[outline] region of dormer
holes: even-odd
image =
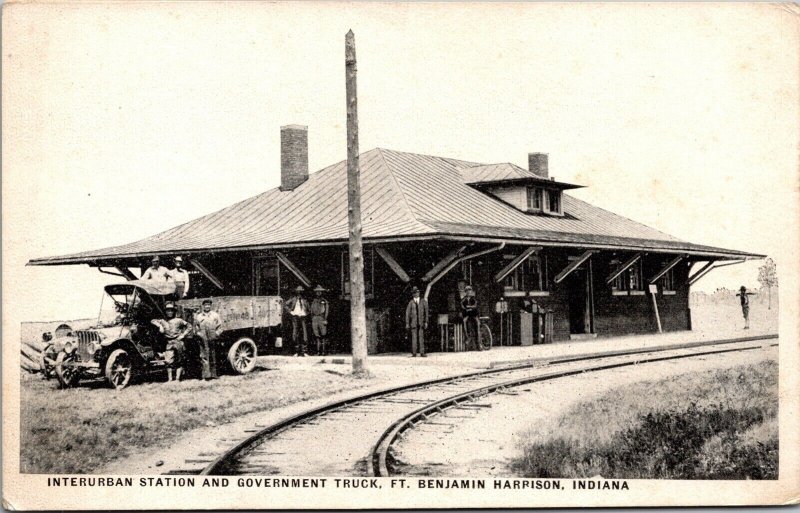
[[[583,187],[578,185],[555,181],[548,173],[548,155],[541,153],[530,153],[529,158],[529,170],[525,169],[510,163],[483,165],[468,167],[461,170],[465,183],[504,202],[525,213],[539,215],[564,216],[562,194],[564,190]]]

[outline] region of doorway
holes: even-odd
[[[595,333],[594,326],[594,309],[592,275],[591,260],[582,268],[576,269],[569,277],[567,281],[570,335],[591,335]]]

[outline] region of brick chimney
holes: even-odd
[[[308,126],[294,125],[281,126],[281,184],[280,189],[283,191],[291,191],[303,183],[308,179]]]
[[[528,156],[529,167],[529,171],[530,171],[543,178],[548,178],[548,154],[542,153],[529,153]]]

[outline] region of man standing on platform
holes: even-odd
[[[212,299],[204,299],[202,303],[202,311],[194,316],[194,326],[195,334],[201,339],[200,352],[200,356],[202,367],[202,379],[217,379],[216,349],[216,341],[223,331],[221,318],[217,312],[212,310]]]
[[[295,295],[284,303],[284,307],[291,320],[292,329],[292,333],[295,349],[295,357],[300,356],[307,357],[307,348],[308,336],[306,323],[305,321],[309,311],[309,304],[301,295],[304,290],[303,286],[297,286]]]
[[[182,268],[183,262],[182,257],[178,256],[174,258],[175,269],[168,271],[170,278],[174,281],[176,286],[175,295],[175,299],[182,299],[188,294],[189,288],[189,272]]]
[[[405,317],[406,328],[410,333],[412,345],[412,358],[417,356],[418,345],[421,357],[426,357],[425,344],[424,338],[428,323],[428,305],[426,300],[420,297],[420,290],[415,285],[412,289],[412,298],[407,305]]]
[[[470,285],[465,288],[466,293],[461,302],[461,307],[465,334],[468,339],[468,350],[481,350],[483,349],[479,339],[480,335],[478,315],[479,315],[478,304],[473,288]]]
[[[320,284],[314,289],[315,297],[310,306],[312,318],[312,331],[316,342],[317,354],[321,356],[326,354],[327,321],[329,310],[329,306],[328,302],[323,296],[324,289]]]
[[[160,257],[156,255],[152,257],[151,262],[151,266],[143,274],[141,279],[146,280],[152,280],[165,281],[169,279],[170,275],[169,276],[170,271],[165,267],[160,265]]]

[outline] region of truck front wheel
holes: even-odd
[[[234,371],[239,374],[246,374],[253,370],[256,364],[257,348],[255,342],[249,338],[243,337],[236,341],[231,347],[228,352],[228,361]]]
[[[69,364],[76,360],[75,353],[67,353],[64,351],[60,351],[57,357],[55,367],[55,373],[62,388],[70,388],[77,384],[80,378],[80,372],[78,368]]]
[[[105,369],[105,375],[107,380],[112,387],[116,389],[121,389],[127,386],[132,379],[134,370],[132,361],[128,353],[123,349],[115,349],[109,356],[106,362]]]

